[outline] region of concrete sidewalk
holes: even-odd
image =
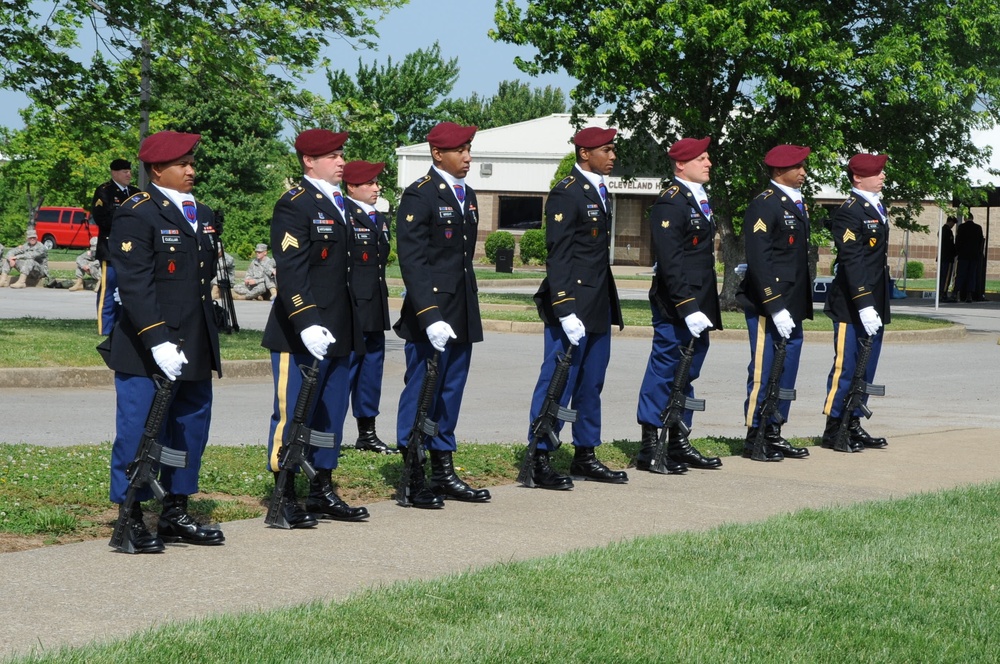
[[[616,486],[582,482],[571,492],[549,492],[510,485],[495,488],[492,504],[474,505],[449,502],[444,510],[429,512],[402,508],[390,502],[371,505],[371,521],[363,524],[324,523],[314,530],[284,531],[265,528],[262,519],[225,523],[226,545],[215,548],[169,546],[166,554],[130,556],[114,553],[103,540],[0,555],[0,657],[120,637],[173,620],[293,605],[313,600],[341,599],[362,590],[412,578],[427,579],[497,563],[561,553],[650,534],[709,529],[723,523],[750,522],[797,510],[892,498],[1000,478],[1000,456],[995,453],[997,430],[951,428],[893,437],[889,448],[850,455],[814,448],[810,459],[767,464],[729,457],[720,471],[692,471],[685,476],[661,476],[631,471],[629,485]],[[274,580],[281,561],[293,561],[294,575]],[[942,464],[942,447],[956,450]]]

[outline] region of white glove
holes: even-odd
[[[694,337],[698,338],[703,331],[714,327],[711,321],[706,315],[699,311],[698,311],[685,317],[685,322],[689,330]]]
[[[429,325],[426,329],[426,333],[431,344],[436,350],[443,352],[449,339],[456,339],[457,337],[450,325],[443,321],[438,321]]]
[[[866,333],[870,336],[875,335],[882,326],[882,321],[872,305],[859,310],[859,316]]]
[[[586,330],[584,325],[574,313],[560,318],[563,331],[572,345],[578,346],[580,341],[586,334]]]
[[[188,362],[183,352],[178,350],[178,348],[173,342],[165,342],[151,348],[154,360],[169,380],[174,381],[181,374],[182,366]]]
[[[318,325],[313,325],[306,328],[300,332],[300,337],[307,349],[316,359],[323,360],[326,354],[329,345],[335,342],[335,339],[330,332],[325,327]]]
[[[121,300],[118,287],[116,287],[113,292],[113,298],[116,304],[121,305]]]
[[[773,315],[772,318],[775,325],[780,336],[785,339],[789,338],[795,326],[795,323],[787,309],[782,309],[782,310]]]

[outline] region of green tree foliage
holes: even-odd
[[[496,254],[499,249],[503,249],[514,250],[516,242],[513,234],[508,231],[500,231],[491,232],[487,237],[484,244],[484,249],[487,260],[493,265],[496,261]]]
[[[497,0],[495,39],[539,49],[533,60],[518,59],[517,65],[530,75],[563,69],[580,81],[571,95],[582,113],[610,106],[612,123],[632,135],[621,138],[621,161],[666,173],[670,167],[664,150],[647,151],[648,135],[668,144],[683,136],[712,136],[712,194],[726,268],[723,301],[731,306],[736,284],[732,268],[742,259],[741,222],[747,203],[768,181],[761,164],[763,153],[778,143],[808,144],[815,149],[807,164],[813,182],[847,186],[842,167],[855,151],[889,153],[885,195],[896,201],[945,200],[968,189],[964,177],[967,167],[986,163],[990,149],[972,144],[969,131],[992,125],[1000,83],[1000,11],[991,0],[725,0],[709,3],[686,0],[633,0],[626,4],[593,4],[556,0]],[[916,204],[894,209],[896,225],[911,226]]]
[[[547,253],[545,233],[544,229],[529,229],[524,232],[521,237],[519,243],[519,255],[522,263],[526,265],[534,263],[539,264],[543,264],[547,257]]]
[[[549,188],[553,188],[558,183],[570,174],[576,162],[576,156],[575,152],[570,152],[561,160],[550,183]]]
[[[532,88],[528,83],[517,81],[500,81],[496,94],[491,97],[481,97],[476,93],[465,99],[454,100],[449,106],[455,121],[478,126],[481,130],[517,123],[558,113],[566,113],[566,98],[561,89],[550,86],[543,88]]]

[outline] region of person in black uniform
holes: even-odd
[[[533,480],[539,488],[561,490],[573,488],[573,479],[621,484],[629,481],[626,471],[612,471],[596,458],[594,450],[601,442],[601,394],[610,357],[612,323],[624,328],[617,291],[610,267],[611,205],[604,179],[612,171],[616,158],[614,139],[618,130],[588,126],[574,136],[576,163],[571,173],[551,190],[545,206],[547,259],[546,276],[534,298],[544,328],[544,357],[532,398],[529,423],[534,421],[541,409],[560,353],[573,345],[572,362],[563,401],[577,411],[577,418],[571,427],[575,452],[568,477],[557,472],[550,465],[551,442],[538,440]]]
[[[973,215],[970,211],[956,230],[955,239],[955,247],[957,263],[955,289],[958,302],[984,301],[984,289],[981,285],[981,266],[985,241],[982,227],[974,221]]]
[[[823,409],[827,419],[821,445],[833,449],[840,428],[844,403],[855,370],[860,338],[872,338],[872,348],[864,380],[872,384],[877,366],[883,339],[884,324],[890,322],[890,283],[888,263],[888,217],[880,196],[885,179],[886,155],[858,154],[849,159],[847,173],[852,190],[848,198],[832,215],[831,230],[837,251],[835,277],[823,311],[834,323],[834,362],[827,381],[827,394]],[[884,438],[873,438],[861,427],[859,408],[849,419],[849,445],[853,453],[866,448],[884,448],[888,444]]]
[[[212,371],[222,375],[217,331],[210,295],[210,282],[215,273],[216,236],[213,211],[192,197],[195,171],[193,151],[201,135],[163,131],[145,138],[138,154],[149,176],[150,186],[125,201],[116,214],[109,240],[110,259],[118,271],[122,312],[110,334],[98,348],[115,377],[116,397],[116,436],[112,447],[110,501],[123,504],[128,487],[126,468],[134,460],[156,390],[153,375],[160,374],[176,384],[160,441],[163,445],[187,452],[186,468],[160,467],[160,481],[166,491],[156,537],[146,529],[138,501],[129,517],[128,537],[138,553],[162,552],[165,541],[204,545],[223,544],[225,537],[219,529],[201,527],[187,512],[188,496],[197,492],[201,458],[208,440],[212,401]],[[139,500],[147,500],[153,495],[147,487],[139,492]]]
[[[270,350],[275,393],[268,440],[268,468],[278,476],[278,454],[288,432],[302,383],[301,366],[311,366],[314,358],[320,361],[317,391],[312,412],[307,415],[306,426],[336,435],[336,447],[310,449],[311,460],[318,473],[310,483],[304,511],[296,500],[294,482],[287,482],[286,519],[293,528],[315,527],[316,517],[345,521],[360,521],[370,517],[366,507],[351,507],[338,496],[332,483],[332,470],[337,467],[349,397],[349,367],[352,352],[363,353],[362,338],[353,292],[350,285],[352,233],[347,221],[345,200],[339,188],[344,167],[343,146],[348,134],[313,128],[297,135],[295,149],[304,173],[300,184],[286,192],[275,205],[271,222],[271,243],[281,284],[272,306],[261,344]]]
[[[343,178],[347,191],[348,220],[354,232],[352,256],[354,265],[351,275],[352,290],[356,298],[366,352],[352,355],[350,367],[350,387],[352,408],[358,427],[357,449],[389,454],[395,452],[379,438],[376,432],[376,419],[378,415],[382,388],[385,351],[385,330],[390,329],[387,286],[385,279],[385,270],[390,251],[390,229],[386,217],[373,207],[381,191],[377,179],[384,168],[384,162],[372,163],[358,160],[347,163],[344,168]]]
[[[716,280],[714,247],[715,229],[710,203],[703,185],[709,182],[711,163],[707,150],[711,138],[701,139],[684,138],[672,145],[668,152],[673,166],[673,179],[651,208],[649,216],[652,247],[655,260],[653,281],[649,295],[654,333],[651,352],[639,394],[637,420],[641,427],[641,445],[635,466],[641,470],[652,470],[653,454],[661,424],[660,414],[667,407],[673,387],[676,368],[681,359],[681,349],[695,339],[687,396],[694,397],[693,382],[699,375],[709,348],[709,329],[723,329]],[[717,457],[707,458],[691,446],[687,436],[676,425],[667,433],[668,473],[684,473],[688,466],[705,469],[721,468],[723,462]],[[692,411],[685,410],[683,420],[689,429],[692,422]]]
[[[101,280],[97,287],[97,310],[98,333],[103,335],[110,334],[121,307],[114,300],[114,291],[117,286],[117,278],[115,268],[109,264],[109,241],[114,213],[125,201],[140,191],[137,187],[131,186],[132,173],[130,161],[115,158],[110,165],[111,179],[97,187],[94,193],[91,206],[91,215],[98,228],[97,260],[101,261]]]
[[[743,228],[745,243],[747,270],[736,296],[743,306],[748,328],[751,356],[748,371],[745,417],[748,430],[743,456],[750,458],[758,426],[765,426],[766,454],[768,461],[781,461],[784,457],[803,458],[809,455],[809,449],[791,446],[781,435],[781,426],[777,421],[759,422],[759,413],[770,371],[776,342],[779,337],[787,340],[785,363],[779,384],[781,388],[794,389],[803,339],[801,320],[813,318],[812,291],[808,265],[809,215],[800,191],[806,175],[804,162],[811,151],[809,147],[785,144],[773,148],[766,154],[764,162],[769,171],[771,185],[751,202],[745,214]],[[782,401],[778,407],[783,422],[788,420],[790,401]]]
[[[469,502],[487,502],[492,497],[487,489],[474,489],[456,475],[452,456],[457,447],[455,431],[470,366],[473,344],[483,340],[473,260],[478,231],[479,214],[476,193],[465,181],[471,162],[471,143],[477,128],[446,122],[436,125],[427,136],[433,163],[429,173],[407,187],[398,205],[396,230],[399,264],[406,291],[400,318],[393,328],[405,342],[406,371],[397,414],[397,441],[401,451],[409,444],[410,430],[416,416],[420,389],[426,370],[426,359],[440,351],[437,395],[428,414],[440,429],[427,443],[433,467],[429,489],[421,466],[414,469],[410,486],[412,506],[427,509],[441,508],[445,498]]]
[[[954,265],[956,256],[954,230],[957,223],[957,217],[949,216],[941,230],[941,262],[939,268],[939,298],[945,302],[955,302],[956,298],[949,293],[949,289],[954,273]]]

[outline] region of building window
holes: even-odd
[[[499,195],[499,209],[498,228],[511,231],[533,229],[542,227],[543,211],[543,196],[521,196]]]

